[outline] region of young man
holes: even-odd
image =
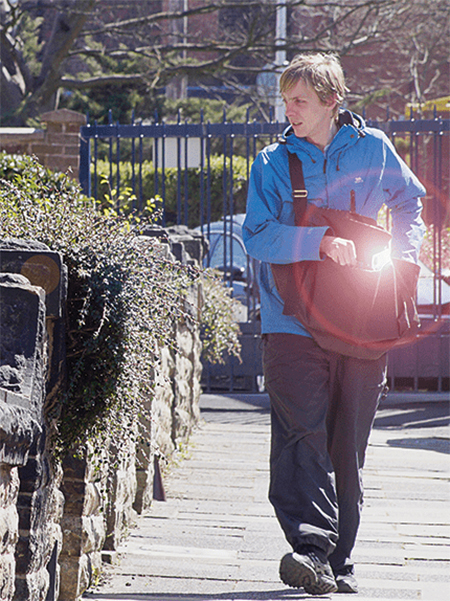
[[[288,159],[288,152],[297,154],[302,162],[308,201],[324,207],[349,210],[351,193],[355,199],[356,212],[375,219],[383,203],[389,208],[393,219],[392,255],[416,263],[424,231],[419,198],[425,196],[425,189],[398,155],[387,137],[379,130],[368,128],[359,116],[341,109],[346,90],[343,72],[338,58],[330,54],[312,53],[297,56],[281,76],[280,87],[290,124],[280,142],[266,147],[257,157],[252,168],[244,227],[244,240],[249,254],[260,261],[261,322],[264,345],[263,362],[266,388],[270,396],[272,420],[270,499],[280,524],[293,551],[281,558],[280,577],[290,587],[303,587],[307,593],[358,592],[351,556],[359,524],[362,501],[361,471],[375,413],[386,383],[386,355],[376,360],[358,359],[322,349],[295,317],[283,314],[283,302],[276,289],[270,264],[286,264],[304,260],[320,261],[327,256],[341,265],[354,265],[357,260],[352,240],[326,235],[327,227],[295,227]]]

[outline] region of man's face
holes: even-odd
[[[310,142],[319,146],[323,146],[328,143],[329,139],[330,127],[334,117],[334,113],[335,101],[325,104],[320,100],[315,90],[307,83],[302,78],[289,91],[283,94],[286,116],[293,128],[294,132],[297,137],[305,138]]]

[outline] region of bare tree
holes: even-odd
[[[92,95],[103,89],[138,89],[148,97],[177,79],[211,87],[211,83],[226,86],[262,107],[255,84],[258,73],[276,70],[275,51],[283,49],[289,59],[299,51],[310,49],[334,50],[342,55],[353,92],[352,101],[369,104],[372,98],[379,98],[389,89],[389,95],[405,96],[407,89],[410,100],[427,98],[442,88],[448,56],[445,48],[448,13],[445,0],[341,0],[337,1],[303,0],[143,0],[134,3],[127,0],[0,0],[1,32],[1,111],[3,123],[24,124],[28,119],[57,106],[60,91],[86,90]],[[275,39],[276,10],[279,5],[286,5],[289,17],[285,39]],[[389,69],[380,56],[389,56]]]
[[[420,107],[420,103],[450,94],[450,60],[449,17],[450,7],[447,0],[399,0],[391,6],[386,6],[384,13],[374,13],[367,23],[367,29],[361,31],[359,35],[350,35],[348,47],[342,49],[343,61],[347,69],[349,85],[352,91],[350,99],[357,108],[366,107],[373,116],[382,116],[388,106],[391,110],[391,116],[397,116],[405,111],[405,106],[409,103]]]

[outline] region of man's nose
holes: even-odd
[[[286,103],[285,106],[285,113],[287,117],[288,117],[293,114],[293,107],[292,103]]]

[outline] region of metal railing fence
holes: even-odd
[[[248,118],[242,123],[229,122],[224,111],[222,123],[205,123],[201,117],[198,123],[183,122],[179,115],[177,123],[133,121],[126,125],[113,122],[111,116],[107,125],[89,123],[81,128],[80,169],[80,183],[85,194],[100,201],[105,188],[115,209],[143,213],[150,197],[158,200],[161,213],[161,225],[182,224],[199,228],[210,239],[212,222],[223,221],[223,275],[232,286],[236,273],[232,270],[234,247],[232,241],[239,233],[239,228],[230,216],[244,212],[246,187],[252,162],[261,148],[276,140],[287,124],[276,122],[257,122]],[[410,347],[397,349],[391,352],[389,374],[391,389],[431,390],[442,391],[449,387],[449,321],[444,268],[446,248],[443,233],[449,225],[450,176],[448,167],[450,120],[436,116],[432,119],[417,119],[412,114],[410,119],[368,123],[372,126],[381,129],[389,136],[399,152],[426,186],[428,193],[424,201],[424,215],[429,230],[430,302],[423,317],[424,328],[418,342]],[[257,310],[246,310],[241,325],[244,360],[241,364],[231,359],[227,367],[205,366],[205,386],[234,390],[243,389],[258,390],[262,381]],[[247,308],[256,306],[253,282],[247,280]],[[252,270],[246,268],[246,277],[251,278]]]

